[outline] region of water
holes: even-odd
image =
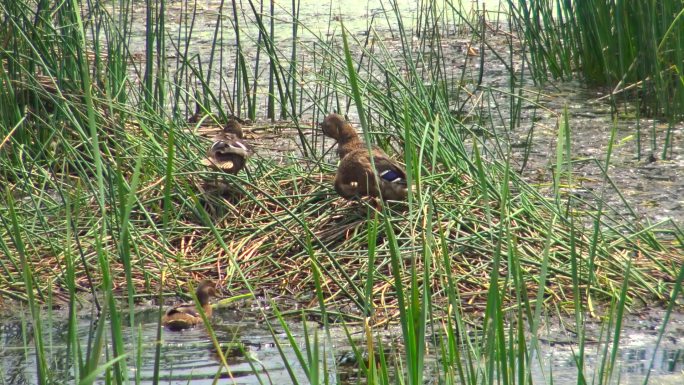
[[[249,384],[259,384],[260,380],[277,384],[292,383],[275,342],[281,344],[285,360],[293,364],[293,375],[301,382],[306,383],[306,374],[297,363],[297,358],[285,335],[279,332],[273,337],[268,328],[255,317],[231,310],[225,310],[214,313],[212,324],[218,340],[226,356],[228,370],[223,369],[219,357],[206,329],[202,326],[180,332],[174,332],[163,329],[160,356],[160,379],[162,384],[187,384],[191,378],[193,384],[212,384],[215,377],[227,379],[234,378],[228,383]],[[0,327],[0,384],[38,384],[35,353],[33,342],[33,331],[27,314],[21,317],[3,320]],[[124,327],[124,336],[128,360],[129,380],[134,381],[138,376],[142,383],[153,383],[157,325],[157,308],[146,308],[136,312],[136,324],[134,328]],[[73,383],[73,372],[68,364],[67,339],[67,320],[64,314],[46,311],[42,318],[48,363],[53,380],[58,383]],[[85,355],[93,327],[91,315],[82,314],[79,319],[78,337]],[[110,329],[108,323],[105,327],[105,338],[109,338]],[[295,334],[302,332],[296,323],[292,329]],[[141,356],[142,366],[136,367],[137,355]],[[102,365],[109,359],[103,355],[98,364]],[[303,342],[302,337],[297,335],[298,342]]]
[[[282,384],[293,383],[276,344],[280,344],[285,359],[291,366],[293,374],[300,383],[307,383],[305,372],[299,364],[294,350],[279,326],[273,336],[259,314],[229,309],[217,309],[211,322],[220,344],[227,353],[228,370],[223,369],[213,344],[203,326],[182,332],[164,331],[161,339],[160,378],[162,384],[211,384],[218,375],[220,383],[253,384],[265,383]],[[659,346],[656,350],[658,332],[663,320],[663,311],[656,310],[626,317],[616,361],[616,372],[609,384],[641,384],[652,361],[651,384],[680,384],[684,382],[684,315],[675,313]],[[15,315],[0,322],[0,384],[37,384],[36,364],[32,330],[28,315]],[[575,384],[577,377],[575,356],[579,348],[573,341],[574,335],[557,320],[553,320],[540,339],[540,352],[532,364],[532,376],[534,383],[548,383],[551,377],[556,384]],[[135,381],[138,376],[143,384],[153,383],[157,308],[146,308],[136,312],[136,327],[123,327],[128,355],[129,380]],[[318,332],[320,351],[329,353],[326,358],[320,358],[319,367],[328,366],[330,384],[353,384],[358,380],[356,365],[348,363],[352,349],[343,329],[333,325],[331,330],[332,344],[326,342],[325,333],[316,322],[307,324],[309,333]],[[58,383],[73,383],[72,373],[67,365],[67,353],[66,349],[67,325],[64,314],[45,311],[43,321],[48,363],[52,377]],[[605,332],[600,325],[590,323],[586,329],[585,376],[589,383],[595,382],[606,351]],[[379,332],[390,363],[399,348],[396,343],[400,332],[395,326]],[[80,317],[78,335],[83,351],[87,349],[92,317],[83,313]],[[297,346],[304,351],[305,347],[304,329],[302,322],[292,321],[289,325]],[[429,370],[439,366],[437,359],[438,349],[430,347],[426,367],[426,378],[436,380]],[[364,345],[362,330],[358,327],[350,327],[353,343],[361,349]],[[136,358],[140,353],[142,366],[136,368]],[[142,350],[137,350],[139,333]],[[100,365],[108,360],[103,354]],[[343,356],[347,362],[338,365]],[[108,338],[109,328],[104,334]]]
[[[649,384],[684,384],[684,314],[674,314],[668,324],[662,339],[658,346],[658,337],[664,315],[663,310],[646,310],[637,314],[625,316],[623,320],[623,327],[620,333],[620,342],[615,365],[615,374],[607,384],[642,384],[651,366]],[[542,363],[534,362],[535,383],[548,383],[552,375],[555,384],[577,384],[576,359],[579,347],[574,343],[571,322],[567,328],[558,323],[550,327],[546,336],[542,338],[541,357]],[[612,339],[614,331],[608,332],[599,324],[589,322],[585,330],[586,335],[585,352],[585,379],[587,383],[599,383],[598,378],[601,372],[600,367],[607,368],[604,358],[612,350],[612,343],[605,344],[607,334]]]

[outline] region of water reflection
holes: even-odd
[[[653,360],[649,384],[684,384],[684,348],[672,344],[668,342],[662,342],[659,349],[655,351],[656,336],[648,336],[637,331],[629,331],[629,338],[624,338],[618,351],[615,374],[612,381],[604,382],[611,384],[615,383],[624,384],[642,384]],[[538,364],[535,371],[537,380],[550,378],[549,374],[552,373],[554,383],[577,383],[578,374],[576,356],[579,348],[575,345],[566,345],[561,347],[551,344],[544,344],[541,348],[546,365],[542,368]],[[606,353],[610,353],[611,346],[606,349],[606,344],[597,344],[585,348],[585,365],[584,376],[588,383],[597,382],[592,380],[602,374],[600,369],[600,365],[606,365],[604,371],[608,370],[608,362],[603,360]],[[630,341],[636,338],[645,340],[639,341]],[[633,344],[639,346],[629,346]]]
[[[226,357],[229,368],[222,368],[217,352],[204,327],[199,327],[181,332],[173,332],[163,329],[160,348],[160,382],[166,384],[187,384],[190,379],[193,384],[212,384],[216,378],[234,379],[228,383],[259,384],[267,378],[275,384],[289,384],[291,380],[271,334],[266,327],[258,326],[253,318],[248,316],[236,318],[234,312],[229,313],[219,311],[213,318],[214,328],[219,342]],[[33,333],[28,313],[18,318],[0,320],[0,378],[7,384],[39,384]],[[157,308],[147,309],[137,313],[134,327],[124,327],[124,342],[127,347],[129,378],[132,382],[139,378],[142,383],[153,383],[157,335]],[[72,353],[67,351],[68,326],[66,317],[52,319],[46,312],[46,319],[50,318],[50,328],[43,323],[47,362],[52,383],[74,383],[74,372],[69,358]],[[91,316],[83,316],[79,321],[77,334],[84,358],[89,351],[96,325]],[[283,336],[277,336],[287,360],[294,364],[297,358]],[[306,375],[298,365],[293,365],[293,375],[305,384]],[[111,350],[100,357],[100,365],[111,359]],[[104,338],[110,339],[109,325],[105,325]],[[143,365],[137,368],[138,355]],[[111,344],[106,341],[107,347],[111,349]]]
[[[306,376],[284,334],[274,336],[252,315],[231,310],[217,310],[212,322],[229,367],[223,369],[214,346],[205,329],[201,327],[180,332],[163,331],[160,348],[160,382],[164,384],[211,384],[219,377],[223,383],[254,384],[264,383],[287,384],[293,383],[275,342],[279,343],[294,375],[300,383],[307,383]],[[684,329],[676,329],[664,338],[659,349],[655,350],[657,334],[651,330],[637,329],[624,330],[616,362],[615,374],[605,383],[642,384],[652,362],[651,384],[680,384],[684,382],[684,350],[679,342],[684,338]],[[7,384],[38,384],[36,357],[34,346],[34,331],[28,315],[0,321],[0,379]],[[124,326],[124,334],[128,357],[129,378],[132,382],[153,383],[158,310],[146,309],[137,313],[134,327]],[[532,378],[534,383],[548,383],[552,379],[556,384],[577,383],[576,353],[579,347],[566,343],[542,343],[540,355],[542,363],[533,364]],[[73,383],[74,374],[67,349],[67,317],[46,313],[43,327],[47,362],[52,382],[59,383]],[[590,383],[596,382],[601,374],[600,367],[606,364],[604,357],[610,346],[589,343],[585,348],[585,380]],[[355,365],[341,365],[336,375],[334,359],[327,359],[320,367],[326,366],[330,373],[329,384],[351,384],[359,381]],[[78,335],[83,355],[87,354],[95,326],[93,316],[85,315],[80,318]],[[335,357],[349,355],[351,348],[341,327],[331,330]],[[291,326],[297,344],[302,350],[305,345],[302,324],[294,322]],[[325,333],[319,330],[320,350],[330,352],[324,337]],[[397,350],[388,343],[386,357]],[[100,360],[100,366],[112,357],[103,354]],[[105,325],[105,338],[109,338],[109,325]],[[136,366],[138,354],[143,365]],[[674,324],[682,324],[679,314]],[[315,326],[308,326],[309,333],[314,330]],[[426,365],[428,369],[442,365]]]

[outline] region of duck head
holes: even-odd
[[[355,130],[347,120],[341,115],[332,113],[326,116],[320,126],[324,134],[342,143],[358,137],[358,135]]]

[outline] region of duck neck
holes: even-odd
[[[207,317],[211,317],[212,315],[212,308],[211,304],[207,302],[208,303],[203,304],[202,307],[203,311]]]
[[[209,303],[209,297],[210,297],[208,293],[204,291],[198,291],[196,294],[199,302],[202,307],[206,307]]]
[[[223,131],[226,133],[232,134],[236,136],[238,138],[242,139],[243,135],[242,129],[240,125],[233,121],[231,121],[225,125]]]
[[[341,159],[347,154],[355,149],[363,147],[363,143],[360,139],[357,133],[352,129],[350,130],[345,130],[341,131],[340,136],[338,140],[338,153]]]
[[[201,306],[203,311],[207,317],[211,317],[212,313],[212,307],[210,303],[209,304],[210,294],[205,291],[201,290],[196,293],[197,294],[197,298]]]

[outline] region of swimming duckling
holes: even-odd
[[[245,165],[251,151],[249,147],[244,143],[243,139],[242,127],[238,121],[231,118],[224,127],[222,132],[216,135],[212,144],[207,151],[207,158],[202,162],[206,165],[231,174],[237,174]]]
[[[162,325],[173,331],[179,331],[190,328],[202,323],[202,319],[199,312],[194,303],[182,303],[168,310],[162,318]],[[210,296],[216,296],[216,291],[214,283],[208,280],[204,280],[199,283],[196,290],[196,294],[198,301],[208,319],[212,316],[212,308],[209,302]]]
[[[336,191],[342,198],[353,199],[365,196],[387,200],[405,200],[408,192],[405,171],[399,164],[391,159],[381,149],[373,149],[373,162],[376,169],[372,168],[368,149],[362,148],[351,151],[341,160],[336,175],[334,186]]]

